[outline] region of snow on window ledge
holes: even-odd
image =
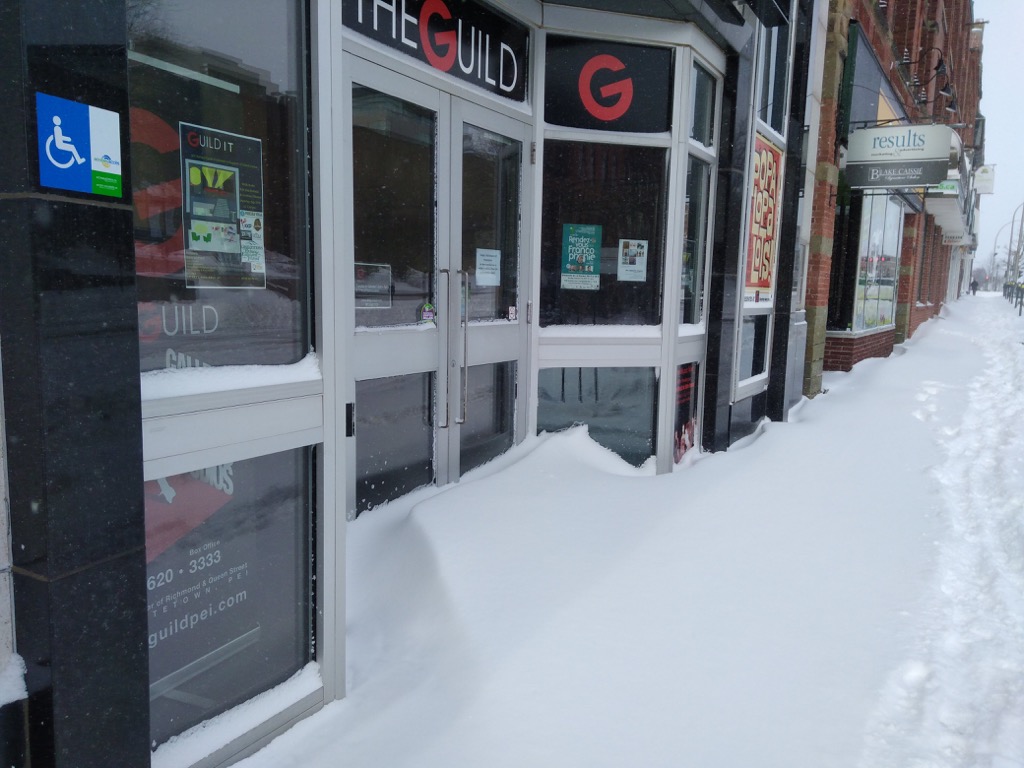
[[[322,378],[317,357],[311,352],[299,362],[288,365],[240,365],[161,370],[144,372],[140,375],[141,395],[143,400],[149,400],[276,385],[318,381]]]
[[[321,689],[323,685],[317,663],[310,662],[285,682],[260,694],[222,714],[207,720],[162,744],[152,753],[151,768],[184,768],[192,765],[252,731],[288,707]]]

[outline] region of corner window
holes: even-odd
[[[712,147],[714,142],[714,136],[716,109],[716,92],[717,84],[715,78],[699,64],[694,64],[693,69],[693,101],[690,138],[706,147]]]
[[[709,163],[692,156],[689,158],[684,209],[684,228],[685,236],[680,289],[680,323],[699,323],[702,315],[704,272],[709,226],[711,167]]]

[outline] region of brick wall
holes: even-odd
[[[895,329],[891,328],[873,333],[855,336],[827,336],[825,347],[825,370],[842,371],[850,371],[856,363],[869,358],[886,357],[892,353],[895,342]]]

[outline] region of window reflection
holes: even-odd
[[[224,0],[217,12],[234,21],[229,27],[195,22],[207,13],[207,4],[196,0],[128,3],[131,151],[135,247],[138,279],[141,370],[241,364],[276,364],[296,362],[308,351],[307,290],[308,248],[308,153],[302,4],[273,0],[260,0],[258,14],[247,0]]]

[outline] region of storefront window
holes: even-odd
[[[616,453],[629,463],[639,466],[654,454],[658,382],[653,368],[553,368],[540,370],[538,381],[538,431],[557,431],[579,424],[587,424],[592,439]]]
[[[354,242],[355,323],[357,327],[380,327],[418,324],[436,303],[433,296],[435,239],[435,172],[436,116],[431,111],[362,86],[353,87]]]
[[[738,379],[741,381],[765,373],[767,366],[767,344],[769,315],[745,315],[742,320],[741,329]]]
[[[198,0],[139,3],[129,15],[131,161],[139,303],[141,370],[244,364],[280,364],[298,361],[309,348],[307,285],[309,239],[306,53],[304,4],[275,0],[228,0],[218,5],[218,16],[237,20],[229,25],[204,23],[209,4]]]
[[[711,165],[691,155],[689,159],[684,214],[685,239],[682,264],[680,302],[680,323],[698,323],[701,319],[703,295],[703,269],[706,255],[709,212]]]
[[[788,75],[789,40],[788,26],[784,26],[766,28],[762,31],[761,66],[761,85],[759,97],[759,118],[779,133],[784,133],[785,122]]]
[[[899,198],[885,194],[865,195],[861,216],[857,279],[855,294],[853,318],[853,330],[866,330],[894,324],[899,252],[902,240],[903,206]]]
[[[152,741],[158,743],[287,679],[310,660],[311,647],[309,451],[300,449],[150,481],[145,484],[146,543],[151,717]]]
[[[546,143],[544,164],[540,315],[541,325],[576,324],[631,324],[652,325],[661,323],[666,214],[668,151],[662,148],[550,140]]]
[[[706,147],[713,147],[716,110],[716,81],[710,73],[698,64],[693,66],[693,87],[694,91],[691,130],[691,138]]]

